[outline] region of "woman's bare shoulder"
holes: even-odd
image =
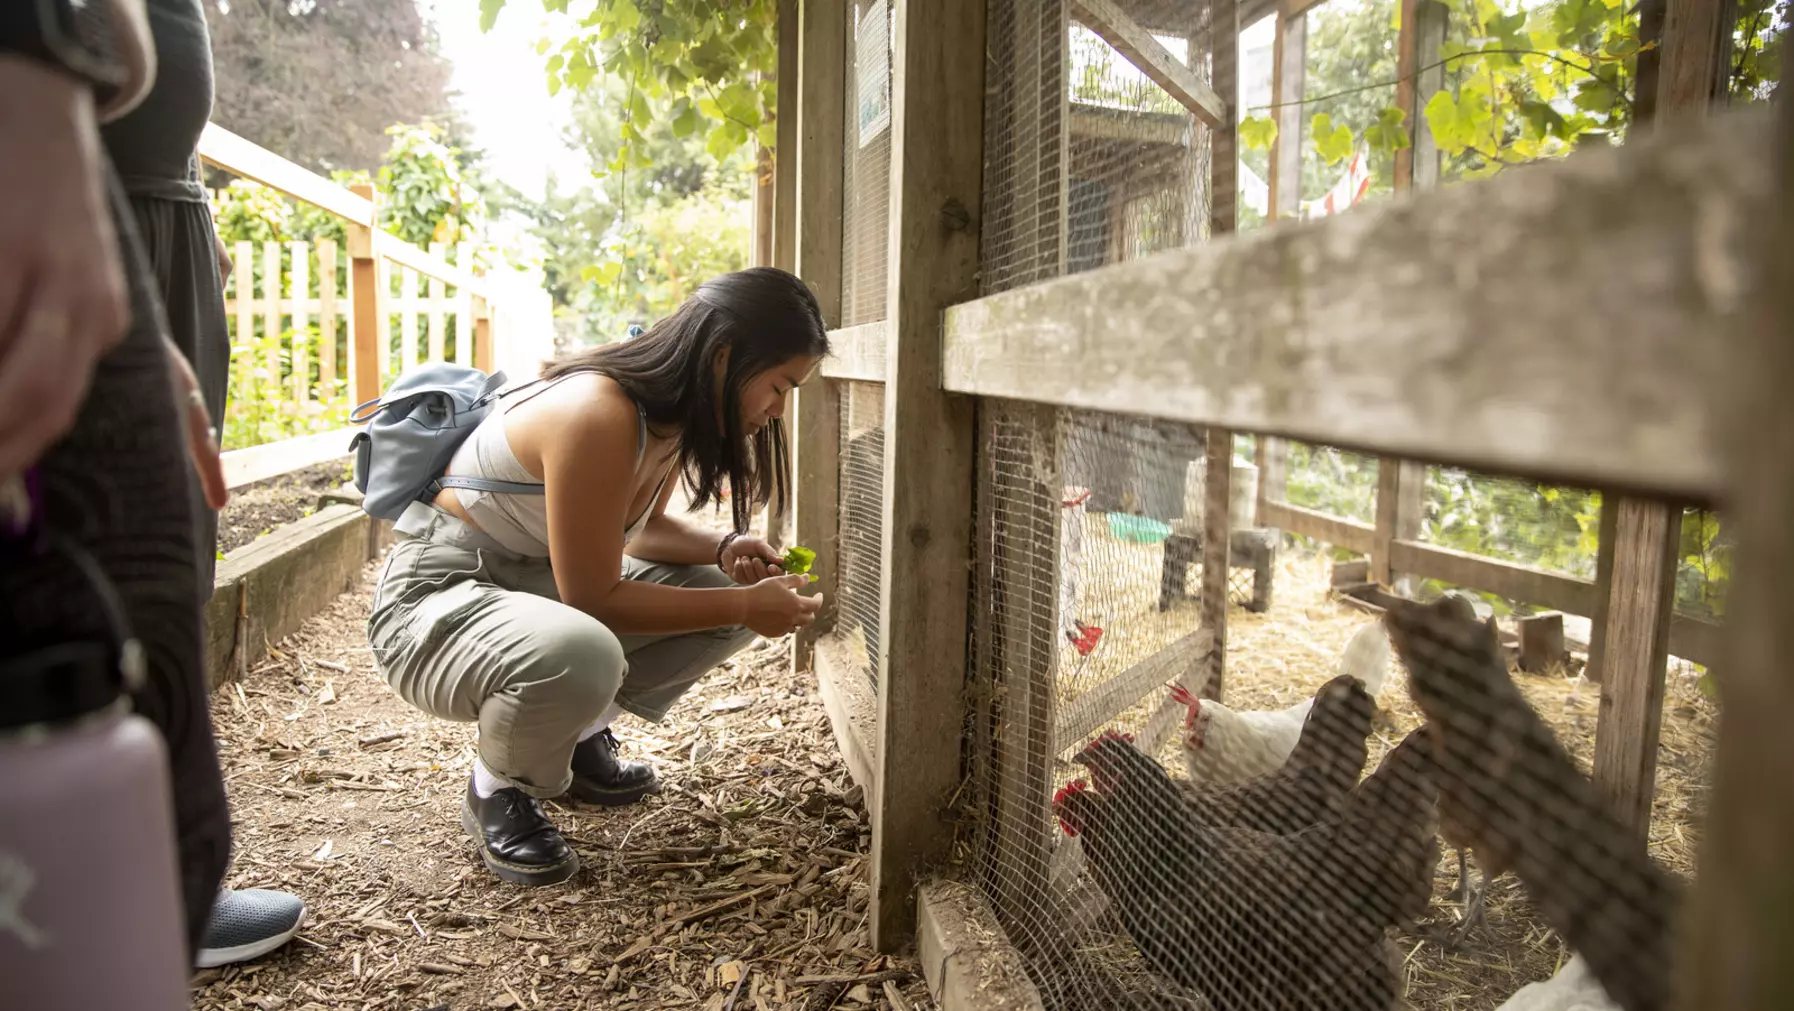
[[[517,406],[506,415],[506,434],[521,457],[540,458],[543,449],[552,444],[578,444],[589,447],[594,443],[626,443],[632,452],[637,439],[638,420],[635,404],[615,380],[596,372],[574,373]]]

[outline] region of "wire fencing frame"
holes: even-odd
[[[1626,855],[1628,847],[1617,844],[1608,847],[1604,841],[1601,846],[1624,856],[1618,863],[1630,863],[1629,869],[1616,880],[1600,877],[1602,868],[1583,865],[1589,862],[1585,859],[1579,860],[1575,854],[1552,853],[1549,847],[1540,848],[1523,855],[1528,860],[1539,860],[1542,854],[1555,858],[1541,861],[1547,870],[1554,867],[1571,869],[1586,875],[1594,875],[1596,880],[1605,882],[1607,887],[1601,894],[1625,896],[1639,896],[1630,905],[1641,909],[1656,902],[1662,890],[1658,876],[1647,866],[1641,869],[1633,859],[1637,854]],[[1564,770],[1563,762],[1547,763],[1549,770],[1540,772],[1531,778],[1540,784],[1529,801],[1524,796],[1517,802],[1511,797],[1497,793],[1490,806],[1493,810],[1506,810],[1515,824],[1524,824],[1527,816],[1543,819],[1542,823],[1553,823],[1549,816],[1551,806],[1565,803],[1573,804],[1578,812],[1587,806],[1597,806],[1586,802],[1587,789],[1577,786],[1574,778],[1559,776]],[[1460,622],[1454,632],[1448,623],[1446,633],[1432,632],[1433,638],[1458,647],[1454,655],[1449,649],[1442,660],[1436,654],[1433,662],[1450,666],[1453,662],[1461,666],[1478,658],[1479,654],[1468,648],[1481,625],[1472,620],[1467,624]],[[1585,948],[1591,963],[1599,961],[1595,972],[1604,978],[1613,977],[1616,971],[1611,952],[1602,950],[1603,941],[1601,935],[1610,927],[1619,934],[1609,934],[1607,940],[1626,935],[1628,930],[1623,923],[1610,922],[1603,928],[1571,940],[1580,948]],[[1192,1006],[1182,1002],[1194,999],[1172,992],[1168,987],[1152,990],[1143,998],[1135,987],[1123,986],[1118,990],[1104,991],[1102,995],[1133,1006]],[[1460,756],[1454,774],[1463,780],[1474,783],[1473,774],[1480,770],[1486,771],[1488,763],[1473,756],[1468,759]],[[1664,974],[1664,970],[1651,971],[1648,965],[1635,975],[1645,990],[1655,987]],[[1020,518],[1010,521],[1012,525],[1024,529],[1040,529],[1039,520],[1029,518],[1029,509],[1013,510],[1020,513]],[[1487,722],[1492,708],[1482,704],[1486,699],[1479,698],[1476,705],[1464,706],[1459,699],[1460,707],[1480,716]],[[1482,784],[1478,788],[1488,791],[1507,790],[1510,795],[1515,792],[1526,794],[1527,790],[1516,790],[1511,783]],[[1075,946],[1069,949],[1059,949],[1069,952],[1066,963],[1071,964],[1089,956],[1088,949]],[[1450,699],[1446,697],[1445,702],[1433,701],[1446,707],[1436,719],[1441,726],[1451,727],[1453,723],[1449,709]],[[1650,943],[1623,945],[1634,952],[1662,953],[1662,949]],[[1488,740],[1489,734],[1463,733],[1461,721],[1458,732],[1454,736],[1461,740]],[[1032,582],[1023,583],[1025,593],[1043,599],[1047,597]],[[1058,410],[1040,405],[1024,405],[1005,402],[1003,408],[1030,406],[1050,412]],[[1629,975],[1642,967],[1622,962],[1619,968]],[[1243,987],[1236,986],[1222,995],[1238,997],[1246,992]],[[1717,185],[1722,188],[1737,183],[1736,177],[1718,180]],[[1025,422],[1024,427],[1036,432],[1045,427],[1035,422]],[[1449,445],[1450,439],[1437,438],[1432,441],[1435,446],[1444,447]],[[1519,735],[1526,740],[1536,740],[1532,731],[1525,731]],[[1577,895],[1575,888],[1568,887],[1561,893],[1566,896]],[[1533,808],[1528,809],[1522,804],[1514,806],[1521,802],[1530,802]],[[1560,826],[1565,823],[1565,819],[1557,818],[1554,823]],[[1297,963],[1301,960],[1285,960],[1285,966]],[[1547,754],[1551,748],[1540,746],[1539,751]],[[1521,709],[1511,709],[1511,714],[1518,717]],[[1662,956],[1660,964],[1667,965],[1670,960]],[[1411,626],[1407,632],[1413,640],[1415,634]],[[1517,782],[1527,782],[1527,777],[1519,776]],[[1569,768],[1579,774],[1572,760]],[[952,324],[950,319],[948,329],[951,342]],[[1034,625],[1035,619],[1030,615],[1027,622]],[[1599,839],[1603,832],[1597,831],[1592,834]],[[1152,1002],[1143,1005],[1139,1002],[1144,999]],[[1459,783],[1460,792],[1468,788]],[[1059,595],[1055,592],[1051,597],[1056,601]],[[1587,839],[1577,840],[1587,846]],[[1491,685],[1498,686],[1499,681],[1491,681]],[[980,509],[986,508],[980,498]],[[1425,640],[1426,635],[1419,635],[1419,640]],[[1528,887],[1537,887],[1529,880]],[[1051,431],[1058,432],[1057,427],[1050,427]],[[1062,543],[1056,537],[1052,543]],[[1042,486],[1050,490],[1050,483]],[[1486,670],[1494,670],[1485,663]],[[1503,669],[1501,673],[1504,678],[1507,672]],[[1158,809],[1162,811],[1166,806],[1160,805]],[[1561,838],[1554,843],[1563,844]],[[1582,756],[1571,756],[1579,760]],[[1498,719],[1497,726],[1503,726]],[[1134,941],[1139,946],[1137,936]],[[1124,974],[1116,973],[1124,979]]]

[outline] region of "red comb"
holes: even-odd
[[[1199,701],[1190,691],[1181,684],[1173,683],[1169,687],[1172,700],[1185,705],[1198,705]]]

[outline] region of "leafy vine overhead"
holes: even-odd
[[[543,0],[543,10],[567,17],[575,30],[560,44],[544,37],[537,49],[546,59],[547,87],[552,95],[566,88],[584,92],[602,73],[628,83],[627,114],[620,126],[622,143],[609,167],[612,171],[652,167],[641,140],[652,122],[667,120],[679,139],[704,130],[708,151],[720,161],[752,138],[769,149],[775,141],[777,0]],[[510,0],[481,0],[481,29],[490,30]]]
[[[1446,160],[1446,178],[1473,178],[1539,159],[1564,155],[1584,142],[1609,143],[1621,139],[1632,122],[1637,56],[1654,45],[1641,43],[1637,6],[1624,0],[1563,0],[1512,7],[1489,0],[1447,0],[1449,30],[1446,41],[1433,54],[1421,54],[1421,71],[1444,67],[1446,85],[1419,110]],[[1736,12],[1730,92],[1737,100],[1762,100],[1780,78],[1789,7],[1787,0],[1740,0]],[[1405,111],[1387,104],[1358,132],[1323,112],[1312,115],[1307,133],[1315,154],[1328,166],[1343,161],[1361,146],[1385,154],[1409,145],[1410,132]],[[1278,136],[1272,108],[1262,106],[1240,124],[1242,143],[1249,149],[1266,150]],[[1394,80],[1381,81],[1301,98],[1299,104],[1312,105],[1354,93],[1382,89],[1389,95]],[[1391,13],[1399,20],[1399,3]]]

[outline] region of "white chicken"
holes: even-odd
[[[1498,1007],[1497,1011],[1621,1011],[1592,973],[1587,962],[1577,953],[1552,978],[1524,985]]]
[[[1186,772],[1191,782],[1226,786],[1268,774],[1282,767],[1293,752],[1313,703],[1312,696],[1284,710],[1235,712],[1217,701],[1196,698],[1179,685],[1170,689],[1173,700],[1188,707],[1183,748]],[[1349,641],[1337,671],[1358,678],[1373,698],[1378,696],[1385,681],[1390,654],[1389,641],[1380,621],[1364,625]]]

